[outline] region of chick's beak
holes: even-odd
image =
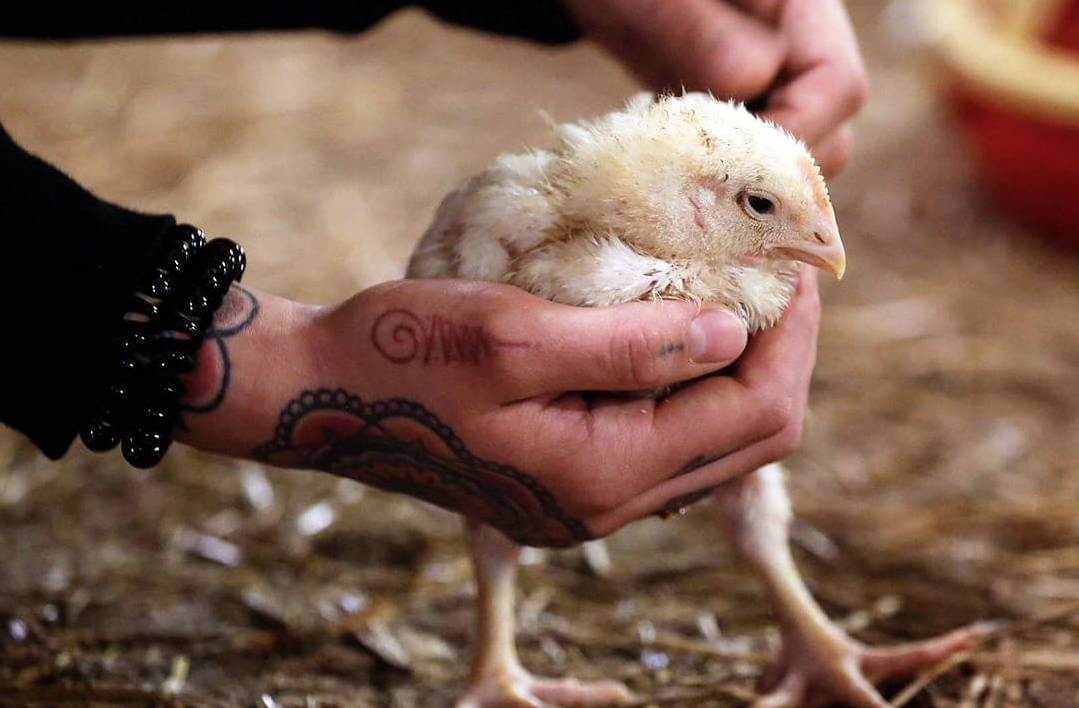
[[[770,250],[768,255],[773,258],[789,259],[799,261],[832,273],[836,278],[841,280],[844,274],[846,265],[844,248],[839,233],[838,226],[833,219],[822,219],[809,230],[808,234],[801,234],[786,242],[779,244]]]

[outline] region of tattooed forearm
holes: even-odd
[[[258,316],[260,309],[259,301],[254,294],[242,287],[234,284],[226,295],[219,309],[199,351],[198,369],[184,380],[186,392],[180,409],[185,413],[207,413],[218,408],[224,400],[232,378],[232,364],[229,354],[229,340],[248,329]]]
[[[374,348],[385,359],[396,364],[420,363],[427,366],[433,363],[479,365],[489,361],[498,348],[529,347],[530,343],[505,341],[492,336],[482,325],[466,324],[450,320],[438,315],[420,315],[406,309],[396,308],[385,311],[373,323],[371,333],[371,341]]]
[[[318,469],[390,491],[405,493],[494,526],[524,545],[569,546],[592,538],[584,522],[567,514],[541,482],[511,466],[486,460],[472,454],[453,430],[420,403],[400,398],[367,402],[343,389],[307,390],[289,402],[281,412],[273,438],[252,451],[254,457],[275,465]]]

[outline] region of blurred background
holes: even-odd
[[[908,0],[849,2],[868,62],[874,93],[859,122],[855,163],[830,186],[848,250],[848,278],[826,286],[823,330],[805,447],[789,465],[797,514],[796,553],[814,591],[831,615],[871,644],[921,637],[982,618],[1010,621],[997,639],[896,699],[914,706],[1076,706],[1079,687],[1079,260],[1067,249],[1079,192],[1067,176],[1079,117],[1073,34],[1045,30],[1037,17],[1008,9],[1040,3],[958,3],[985,13],[1006,48],[1048,41],[1059,75],[1015,56],[971,53],[991,46],[949,2],[930,3],[931,22]],[[154,472],[140,472],[76,446],[61,464],[50,464],[18,435],[0,430],[0,704],[375,706],[445,706],[464,682],[472,589],[456,520],[447,514],[349,482],[176,451]],[[358,38],[317,33],[118,41],[63,45],[0,43],[0,115],[14,138],[110,201],[176,216],[246,244],[250,284],[291,298],[326,303],[399,275],[442,194],[504,152],[546,142],[541,109],[564,121],[616,108],[637,87],[615,64],[589,45],[549,49],[441,26],[418,12],[404,12]],[[778,638],[758,583],[715,542],[720,532],[707,504],[679,518],[642,522],[612,537],[610,569],[576,551],[527,554],[521,589],[521,651],[538,673],[619,678],[671,705],[743,705]]]

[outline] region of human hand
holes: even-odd
[[[710,445],[711,452],[692,459],[673,475],[610,512],[592,519],[589,527],[598,535],[605,535],[642,516],[655,512],[664,517],[708,496],[718,484],[791,456],[800,446],[816,352],[821,310],[817,269],[802,266],[797,290],[779,324],[754,336],[729,375],[710,377],[682,390],[660,404],[660,414],[679,421],[691,410],[695,424],[671,433],[679,435],[684,449],[696,449]]]
[[[656,89],[696,89],[761,105],[761,115],[788,129],[808,143],[827,176],[840,172],[851,156],[852,136],[848,121],[861,107],[867,95],[867,78],[856,40],[841,0],[565,0],[582,29],[647,84]]]
[[[662,508],[670,498],[654,491],[667,486],[676,495],[715,484],[718,478],[750,471],[730,465],[681,476],[690,461],[709,459],[750,448],[753,467],[761,457],[786,452],[787,438],[769,447],[761,443],[783,433],[791,413],[791,392],[781,389],[782,380],[759,381],[748,374],[727,387],[714,377],[690,384],[662,402],[632,396],[592,398],[579,391],[642,391],[714,373],[739,357],[747,340],[742,324],[726,313],[677,302],[635,303],[613,308],[575,308],[554,304],[508,286],[456,281],[401,281],[372,288],[333,308],[310,308],[250,290],[228,298],[258,305],[258,316],[238,334],[208,340],[189,386],[188,404],[203,411],[185,416],[188,432],[177,436],[195,446],[284,466],[319,469],[396,492],[409,494],[497,527],[515,540],[534,545],[567,545],[612,532],[629,521]],[[769,367],[801,354],[785,348],[764,362]],[[714,336],[706,341],[693,333],[691,323],[709,323]],[[219,401],[207,411],[201,400]]]

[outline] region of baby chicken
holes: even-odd
[[[783,130],[757,118],[740,105],[695,93],[674,97],[635,96],[623,109],[592,121],[558,126],[554,150],[500,156],[495,165],[445,198],[410,262],[409,278],[454,277],[507,282],[559,303],[581,306],[606,306],[641,299],[672,298],[719,303],[742,317],[751,333],[775,324],[794,292],[799,261],[843,276],[845,254],[825,183],[805,145]],[[974,641],[977,629],[966,629],[926,642],[887,649],[868,649],[845,635],[816,604],[798,574],[787,544],[791,513],[781,468],[772,465],[721,486],[715,493],[721,525],[729,541],[758,571],[771,594],[782,626],[783,650],[758,706],[795,706],[840,703],[855,706],[887,706],[871,682],[930,666]],[[533,678],[519,665],[514,646],[514,584],[519,547],[489,527],[469,525],[470,546],[478,588],[478,618],[470,687],[459,706],[607,704],[631,701],[631,695],[621,684]]]

